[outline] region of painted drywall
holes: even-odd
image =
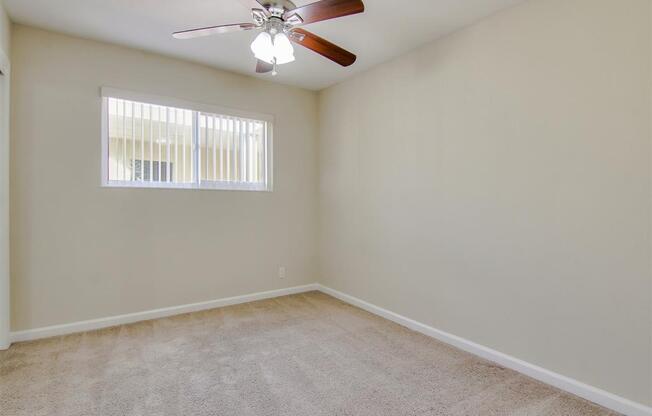
[[[294,286],[316,281],[317,96],[314,92],[280,85],[148,53],[15,25],[12,42],[14,76],[12,82],[13,110],[11,168],[12,329],[16,331]],[[249,192],[101,188],[100,183],[100,89],[104,86],[274,115],[274,192]],[[286,279],[278,279],[278,266],[286,266]]]
[[[411,318],[643,404],[651,405],[651,328],[652,282],[650,270],[651,191],[650,168],[651,21],[649,0],[532,0],[486,19],[472,26],[320,93],[320,280],[326,285]]]
[[[11,41],[11,34],[12,24],[5,10],[4,5],[4,0],[0,0],[0,47],[5,54],[9,56]]]
[[[10,223],[9,212],[9,151],[10,147],[9,138],[9,113],[10,107],[9,103],[10,75],[9,49],[11,32],[11,24],[5,11],[2,0],[0,0],[0,72],[3,72],[0,76],[0,349],[8,348],[9,344],[10,316],[10,252],[9,227]]]

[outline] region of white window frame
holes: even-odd
[[[239,110],[188,101],[181,99],[128,91],[110,87],[101,87],[101,186],[112,188],[140,188],[173,189],[218,190],[252,191],[273,192],[273,135],[274,119],[272,115]],[[215,114],[232,117],[244,118],[266,122],[266,142],[267,150],[266,174],[267,182],[262,184],[242,182],[212,181],[202,181],[199,172],[195,172],[196,181],[192,183],[183,183],[132,181],[110,180],[108,166],[109,152],[108,98],[113,98],[169,107],[174,107],[195,112],[195,118],[200,113]],[[199,133],[195,131],[192,145],[195,170],[197,170],[199,153],[196,149]],[[195,129],[199,128],[195,120]]]

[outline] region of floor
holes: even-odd
[[[63,415],[168,415],[200,416],[295,415],[371,415],[516,415],[609,415],[613,413],[580,399],[343,303],[322,293],[312,292],[79,334],[14,345],[8,351],[0,352],[0,414],[16,416]]]

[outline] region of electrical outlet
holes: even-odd
[[[286,270],[285,266],[280,266],[278,270],[278,275],[280,279],[285,279],[286,275]]]

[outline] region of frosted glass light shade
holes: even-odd
[[[267,32],[261,32],[254,40],[251,45],[251,49],[257,59],[272,64],[273,64],[275,59],[277,64],[283,64],[295,61],[293,48],[287,36],[283,33],[277,33],[272,40],[272,36]]]
[[[261,32],[254,40],[251,45],[251,49],[257,59],[272,64],[274,59],[275,48],[272,42],[272,39],[270,34],[266,32]]]
[[[291,62],[295,60],[293,48],[287,36],[283,33],[277,33],[274,38],[274,55],[276,59],[276,64],[283,64]]]

